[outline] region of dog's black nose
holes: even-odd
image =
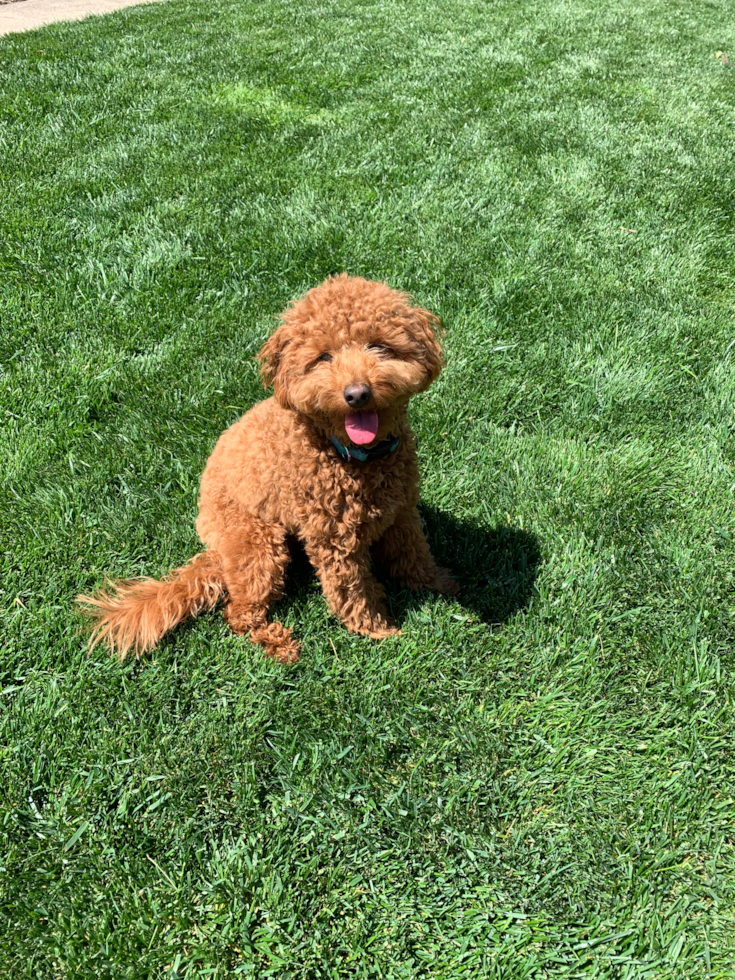
[[[344,390],[344,398],[350,408],[355,409],[359,409],[365,406],[370,400],[372,393],[368,384],[350,384]]]

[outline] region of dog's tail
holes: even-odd
[[[131,647],[136,657],[154,647],[166,633],[184,620],[214,607],[225,591],[218,552],[209,551],[197,555],[186,565],[171,572],[161,580],[150,578],[112,583],[114,593],[103,591],[94,596],[78,595],[77,602],[87,607],[96,619],[89,645],[91,650],[102,641],[123,661]]]

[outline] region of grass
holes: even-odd
[[[1,971],[5,977],[549,978],[735,977],[735,763],[732,750],[735,404],[733,308],[735,31],[729,6],[704,0],[599,4],[590,0],[270,3],[178,0],[0,39],[0,590]],[[446,324],[447,371],[411,409],[421,448],[423,511],[435,550],[464,583],[459,600],[389,594],[403,637],[380,644],[351,636],[329,617],[313,576],[299,562],[276,615],[296,629],[305,653],[292,670],[271,663],[212,614],[180,629],[139,665],[87,654],[73,596],[112,575],[161,574],[194,553],[197,480],[219,432],[262,397],[253,357],[289,298],[342,268],[408,289]]]

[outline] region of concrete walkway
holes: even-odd
[[[19,0],[21,1],[0,5],[0,35],[28,30],[57,21],[68,20],[78,20],[93,14],[102,14],[133,5],[140,4],[142,0]],[[143,2],[161,2],[161,0],[143,0]]]

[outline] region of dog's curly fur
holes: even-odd
[[[388,572],[408,588],[455,594],[459,587],[446,570],[437,567],[427,544],[418,512],[418,472],[415,445],[405,409],[411,396],[428,388],[443,367],[436,316],[411,305],[407,296],[383,284],[343,274],[329,279],[292,304],[259,354],[263,381],[274,388],[274,396],[258,404],[221,435],[203,473],[197,530],[207,550],[162,580],[146,579],[118,583],[114,593],[78,597],[98,617],[91,645],[104,641],[123,658],[131,648],[139,656],[181,621],[213,606],[226,595],[225,617],[234,633],[246,634],[280,662],[296,661],[299,647],[287,627],[267,621],[267,609],[282,593],[289,557],[288,536],[299,538],[319,577],[329,607],[351,631],[379,639],[398,633],[382,604],[383,589],[371,572],[370,547],[387,566]],[[345,387],[356,383],[369,385],[370,401],[365,407],[379,413],[375,444],[391,435],[401,437],[397,450],[369,462],[344,461],[329,437],[347,445]]]

